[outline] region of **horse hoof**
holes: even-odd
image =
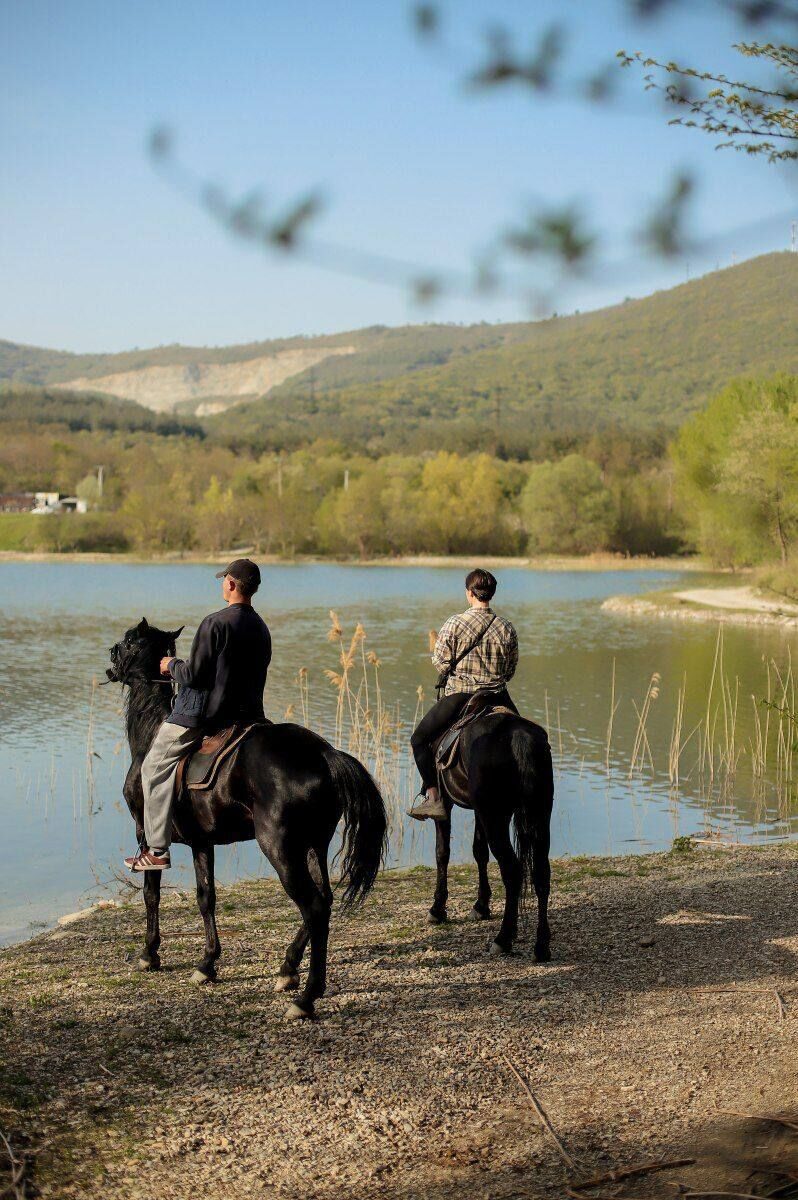
[[[190,977],[190,981],[195,984],[203,985],[214,983],[216,978],[215,974],[211,975],[199,969],[195,969]]]
[[[312,1003],[308,1007],[304,1007],[294,1001],[286,1010],[285,1015],[285,1020],[295,1020],[312,1019],[315,1015]]]
[[[507,957],[511,955],[511,951],[509,951],[503,947],[496,941],[492,941],[489,945],[489,953],[490,957]]]
[[[142,972],[160,971],[160,960],[153,960],[142,957],[138,960],[137,969]]]
[[[292,975],[280,975],[275,982],[274,987],[275,994],[299,989],[299,977],[296,973]]]
[[[443,914],[438,914],[432,911],[428,912],[427,923],[431,925],[439,925],[448,921],[448,915],[444,909]]]
[[[475,906],[468,915],[467,919],[472,922],[478,922],[491,919],[491,915],[490,911],[484,912]]]
[[[552,957],[549,946],[544,946],[538,947],[537,945],[534,950],[534,957],[537,962],[550,962]]]

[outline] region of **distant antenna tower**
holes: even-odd
[[[791,251],[794,253],[798,253],[798,221],[792,221],[791,226]]]

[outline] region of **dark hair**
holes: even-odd
[[[475,569],[468,574],[465,581],[466,589],[472,593],[477,599],[484,602],[492,600],[497,588],[497,580],[491,573],[483,569]]]
[[[229,577],[235,585],[236,588],[239,593],[246,598],[251,598],[257,590],[259,585],[256,583],[245,583],[230,575]]]

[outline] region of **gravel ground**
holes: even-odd
[[[333,920],[329,994],[312,1024],[284,1021],[288,998],[271,992],[277,968],[297,918],[279,886],[262,880],[220,890],[219,917],[224,951],[219,984],[199,988],[188,980],[200,952],[200,927],[192,897],[168,892],[163,906],[164,970],[151,975],[135,971],[144,926],[140,896],[9,949],[0,955],[0,1126],[17,1161],[15,1186],[3,1193],[11,1165],[0,1140],[0,1196],[121,1198],[322,1197],[564,1197],[574,1182],[658,1159],[696,1158],[696,1163],[583,1189],[581,1196],[659,1197],[719,1191],[761,1195],[798,1175],[795,1129],[754,1115],[798,1112],[795,1054],[798,849],[693,850],[647,857],[571,860],[555,863],[552,964],[536,965],[526,935],[514,957],[496,961],[485,952],[496,923],[466,922],[476,886],[472,868],[453,868],[449,925],[426,925],[433,880],[429,870],[385,873],[361,914]],[[522,1080],[546,1114],[564,1153],[543,1126]]]

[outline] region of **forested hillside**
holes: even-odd
[[[297,350],[340,352],[295,373],[261,398],[242,403],[232,387],[225,402],[237,407],[205,423],[210,436],[238,448],[285,449],[331,435],[370,452],[425,449],[432,442],[468,449],[486,448],[524,459],[541,439],[587,431],[606,424],[637,431],[673,430],[734,376],[762,376],[798,370],[798,255],[782,253],[763,256],[649,297],[591,313],[509,325],[377,327],[325,337],[301,337],[216,349],[168,346],[113,355],[71,355],[0,342],[0,380],[46,386],[80,379],[84,389],[92,379],[109,381],[159,367],[184,367],[187,373],[217,364],[210,376],[218,385],[225,365],[237,364],[238,391],[242,365]],[[146,388],[134,390],[141,404],[147,405]],[[178,411],[190,414],[192,405],[178,401]]]
[[[767,560],[773,551],[772,528],[779,528],[781,561],[786,562],[798,519],[798,492],[790,485],[789,510],[773,518],[769,479],[780,495],[795,472],[784,446],[793,446],[798,370],[798,255],[768,255],[664,293],[592,314],[510,326],[373,328],[327,340],[329,348],[355,347],[274,389],[267,396],[208,418],[161,413],[109,396],[13,382],[10,377],[117,371],[192,364],[190,355],[211,353],[172,347],[93,359],[0,346],[7,377],[0,381],[0,491],[75,491],[90,507],[86,515],[42,518],[5,514],[0,522],[0,549],[214,550],[249,544],[258,552],[334,554],[587,552],[604,548],[630,554],[670,553],[699,547],[733,566]],[[717,412],[756,412],[756,445],[743,444],[746,422],[719,459],[713,425],[688,421],[675,460],[668,447],[684,422],[741,377]],[[211,377],[217,381],[226,361],[239,371],[265,350],[263,344],[217,351]],[[738,514],[735,539],[722,542],[713,531],[714,512]],[[319,345],[318,338],[266,344],[276,356]],[[757,503],[749,494],[756,455],[762,479]],[[699,446],[687,468],[684,447]],[[100,463],[105,474],[102,493],[96,479]]]
[[[275,439],[291,439],[299,429],[334,432],[375,449],[382,447],[420,449],[431,436],[466,449],[486,444],[512,456],[527,457],[535,443],[560,432],[581,433],[610,424],[641,432],[663,426],[672,431],[731,378],[798,371],[798,255],[784,253],[768,255],[644,299],[597,312],[529,324],[524,340],[448,357],[447,363],[375,382],[320,386],[330,373],[355,369],[357,361],[341,360],[318,371],[313,394],[301,378],[288,382],[263,399],[232,412],[214,427],[230,445],[246,441],[275,446]]]

